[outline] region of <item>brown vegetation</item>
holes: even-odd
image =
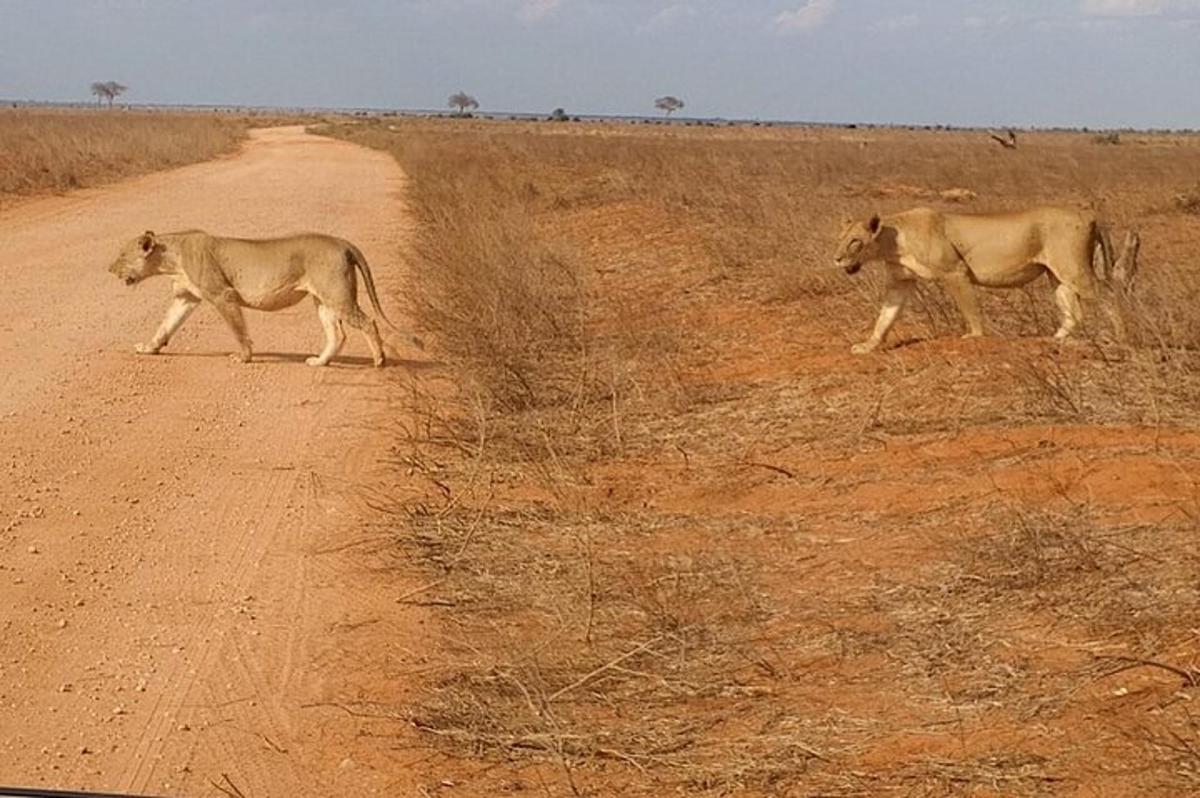
[[[1178,209],[1187,213],[1194,214],[1200,214],[1200,183],[1198,185],[1177,195],[1175,202]]]
[[[205,160],[230,151],[243,139],[250,124],[245,116],[194,113],[163,113],[14,109],[0,111],[0,202],[13,196],[59,191],[100,184],[133,175]]]
[[[429,480],[425,497],[394,499],[396,549],[378,555],[408,580],[398,599],[442,612],[419,705],[393,708],[427,733],[437,753],[429,772],[455,772],[456,794],[537,794],[1108,795],[1186,794],[1200,789],[1200,735],[1190,706],[1200,693],[1198,554],[1200,284],[1194,252],[1200,219],[1162,208],[1200,164],[1200,141],[1127,135],[1121,148],[1096,148],[1087,135],[1028,135],[1004,158],[978,134],[808,130],[664,131],[618,127],[407,123],[321,129],[394,152],[412,179],[410,201],[423,226],[412,258],[412,312],[453,374],[448,387],[422,382],[407,395],[425,420],[396,443],[396,465]],[[843,218],[898,210],[955,188],[971,209],[1003,209],[1050,202],[1092,206],[1119,228],[1141,230],[1143,267],[1136,290],[1093,315],[1088,338],[1062,348],[1047,341],[1056,321],[1047,285],[985,297],[995,337],[959,342],[961,319],[936,288],[924,290],[887,351],[860,359],[846,353],[873,321],[879,284],[830,269],[831,240]]]

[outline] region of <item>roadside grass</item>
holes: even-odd
[[[245,137],[250,125],[263,122],[243,115],[224,114],[22,109],[4,109],[0,111],[0,202],[17,197],[99,185],[133,175],[203,161],[233,150]]]
[[[1196,697],[1200,598],[1193,541],[1198,530],[1200,267],[1191,254],[1200,220],[1164,205],[1200,161],[1196,139],[1123,136],[1121,147],[1101,147],[1084,135],[1027,135],[1016,153],[998,151],[977,134],[896,131],[708,130],[404,121],[318,126],[317,131],[393,152],[411,178],[409,202],[421,225],[410,258],[409,312],[449,371],[451,387],[404,386],[417,424],[398,433],[394,465],[431,486],[424,498],[394,502],[395,566],[407,585],[398,598],[445,614],[423,700],[403,710],[443,756],[490,762],[482,786],[566,794],[957,794],[1054,795],[1070,789],[1148,792],[1197,789],[1196,726],[1187,704]],[[873,277],[853,281],[827,265],[840,220],[927,203],[949,208],[1008,209],[1041,202],[1093,206],[1115,226],[1141,231],[1143,270],[1132,293],[1111,296],[1079,343],[1060,348],[1044,340],[1057,325],[1047,285],[984,296],[995,337],[959,342],[961,319],[937,288],[924,289],[886,352],[859,359],[845,351],[872,323],[880,287]],[[963,205],[942,200],[941,192],[963,187],[979,197]]]

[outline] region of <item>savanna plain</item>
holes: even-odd
[[[1184,796],[1200,791],[1200,554],[1200,259],[1200,137],[1164,134],[1025,133],[1011,151],[978,132],[851,128],[708,127],[325,117],[308,131],[392,154],[406,174],[405,273],[384,304],[400,308],[426,342],[433,366],[387,371],[385,480],[363,495],[371,521],[343,544],[395,610],[420,615],[421,668],[399,671],[366,648],[357,652],[356,678],[406,683],[401,702],[384,689],[338,700],[337,711],[361,737],[401,748],[425,795]],[[1016,210],[1040,203],[1092,208],[1119,233],[1135,228],[1143,240],[1136,284],[1106,295],[1077,341],[1055,344],[1056,310],[1044,278],[1021,290],[982,292],[989,337],[961,341],[962,318],[937,287],[924,287],[882,351],[863,357],[848,352],[871,329],[883,284],[877,267],[850,278],[832,265],[841,222],[924,204],[954,212]],[[8,160],[0,185],[25,185]]]

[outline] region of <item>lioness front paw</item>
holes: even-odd
[[[150,344],[136,343],[134,349],[137,354],[151,355],[157,354],[160,350],[160,347]]]
[[[851,349],[852,354],[859,355],[869,354],[875,350],[878,345],[873,342],[869,341],[853,345]]]
[[[247,351],[243,351],[245,352],[233,353],[229,356],[232,361],[238,363],[243,364],[251,362],[252,354]]]
[[[324,361],[318,356],[310,356],[305,361],[307,365],[314,367],[322,367],[328,364]]]

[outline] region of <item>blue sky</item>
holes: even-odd
[[[1169,127],[1200,127],[1200,0],[352,0],[348,2],[288,0],[0,0],[0,98],[86,101],[91,81],[112,79],[128,84],[130,102],[438,108],[459,88],[478,96],[484,109],[545,112],[559,105],[574,113],[653,114],[653,98],[670,92],[687,101],[686,115],[861,122]]]

